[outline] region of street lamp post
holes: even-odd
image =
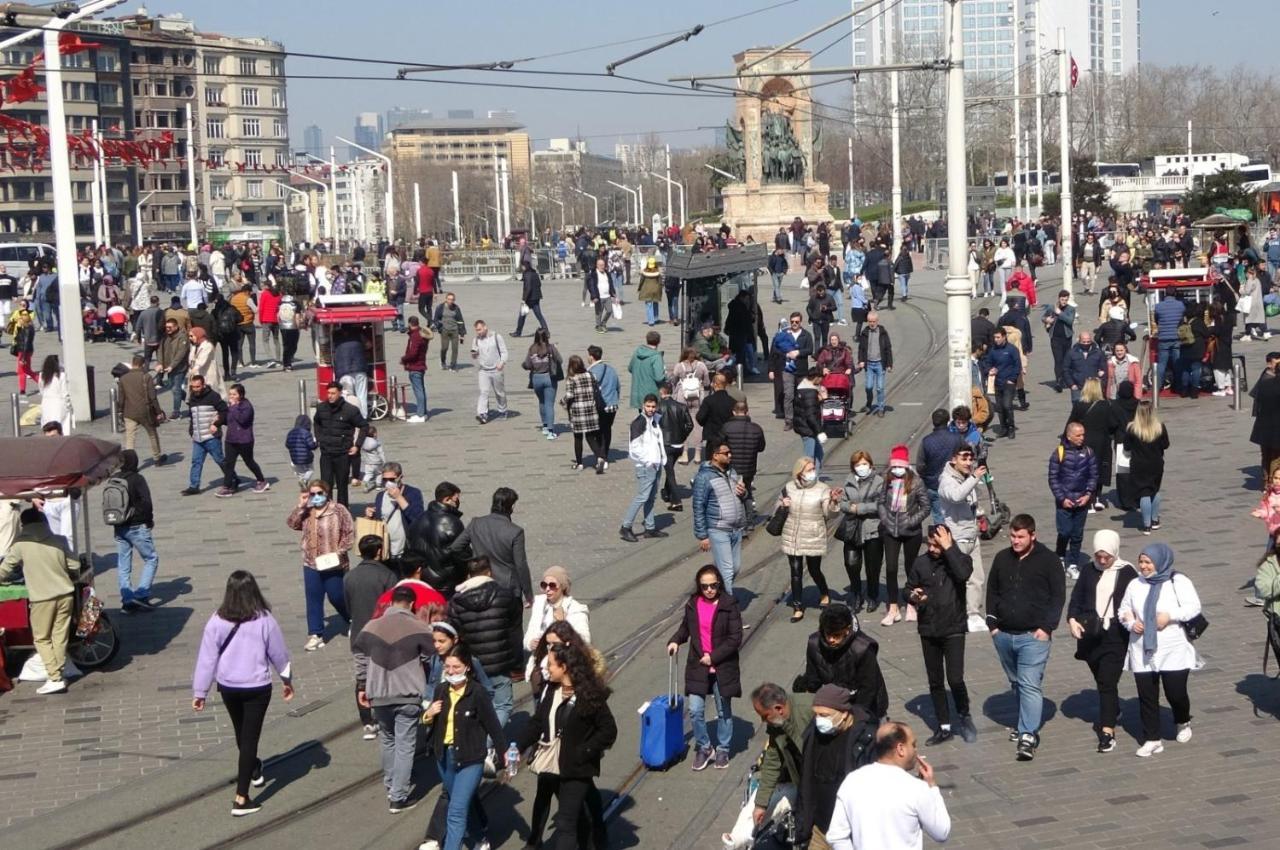
[[[655,172],[647,172],[652,176],[662,180],[667,183],[669,193],[672,187],[679,189],[679,208],[680,212],[679,221],[679,226],[683,228],[685,221],[686,214],[684,186],[680,183],[671,179],[669,176],[664,176]],[[669,225],[673,223],[669,210],[668,221]]]
[[[421,214],[420,187],[419,183],[415,181],[413,184],[414,208],[415,234],[415,239],[421,240],[422,236]]]
[[[282,181],[272,180],[276,185],[288,191],[301,196],[304,201],[304,207],[306,239],[309,245],[314,243],[314,235],[310,209],[310,199],[308,193],[290,186]],[[286,229],[287,227],[287,212],[288,206],[286,203]]]
[[[551,203],[557,204],[560,208],[561,212],[561,231],[565,231],[566,224],[564,203],[563,202],[545,195],[537,195],[536,197],[540,198]]]
[[[946,174],[949,262],[944,290],[947,298],[949,389],[950,407],[970,403],[971,287],[967,271],[967,186],[962,16],[958,0],[948,0],[945,10],[945,31],[949,39],[946,111]]]
[[[600,220],[599,211],[599,198],[595,195],[586,192],[580,189],[570,186],[569,189],[577,193],[585,196],[591,199],[593,203],[593,213],[594,217],[593,224],[599,224]]]
[[[383,161],[386,167],[385,216],[385,238],[390,242],[394,242],[393,165],[390,157],[341,137],[337,135],[337,140],[357,149],[365,152]]]
[[[1066,44],[1066,29],[1060,27],[1057,34],[1059,109],[1060,138],[1059,142],[1061,179],[1060,194],[1059,260],[1062,266],[1062,288],[1070,292],[1072,288],[1073,269],[1072,264],[1074,233],[1072,219],[1071,158],[1069,103],[1070,81],[1070,58]]]
[[[635,212],[638,222],[640,219],[639,202],[636,190],[634,190],[622,184],[610,180],[606,180],[607,183],[626,192],[631,195],[632,200],[635,204]],[[631,208],[629,204],[629,213]]]
[[[196,148],[193,129],[193,119],[191,106],[188,102],[185,106],[186,140],[186,156],[188,187],[188,198],[190,226],[190,238],[194,250],[198,250],[197,239],[197,227],[198,209],[196,200],[195,179],[195,166]]]
[[[334,199],[330,191],[330,187],[323,181],[295,171],[293,175],[312,183],[318,185],[325,194],[328,219],[327,223],[330,230],[330,234],[334,239],[336,244],[336,229],[333,217],[334,213]],[[311,220],[309,214],[307,219]]]
[[[142,197],[135,205],[135,240],[137,247],[141,248],[144,244],[142,229],[142,222],[141,209],[145,202],[155,194],[157,190],[153,190]]]

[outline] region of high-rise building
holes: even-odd
[[[381,113],[375,112],[365,112],[357,114],[351,139],[357,144],[375,151],[381,151],[384,132],[383,117]],[[367,154],[353,146],[349,153],[349,159],[357,159]]]
[[[385,113],[384,132],[389,133],[406,123],[411,121],[428,120],[433,117],[432,112],[426,109],[418,108],[393,107]]]
[[[322,154],[323,146],[323,133],[319,125],[311,124],[304,129],[303,136],[303,143],[302,152],[311,156],[318,158],[323,158]]]

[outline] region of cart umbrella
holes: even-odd
[[[88,487],[108,478],[120,464],[121,445],[82,434],[63,437],[0,438],[0,498],[11,499]]]

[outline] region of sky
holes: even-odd
[[[670,15],[679,4],[657,4],[663,15],[636,14],[647,5],[603,0],[585,6],[558,6],[565,14],[540,11],[543,4],[497,0],[477,4],[424,0],[368,0],[350,5],[310,0],[219,0],[158,0],[145,6],[151,15],[182,13],[204,31],[269,37],[298,52],[392,62],[376,64],[289,57],[285,66],[289,75],[375,76],[379,80],[288,80],[291,144],[301,148],[303,128],[314,123],[323,129],[326,146],[336,133],[350,138],[356,113],[401,107],[429,109],[440,118],[450,109],[514,111],[533,137],[534,149],[545,148],[547,138],[581,135],[593,151],[612,154],[615,141],[635,141],[654,131],[675,148],[710,143],[712,125],[722,125],[733,109],[729,97],[690,97],[686,91],[595,77],[467,72],[420,73],[417,78],[484,83],[488,86],[394,80],[400,63],[462,64],[546,56],[516,69],[602,73],[605,65],[700,23],[707,26],[697,37],[619,68],[617,73],[664,83],[669,76],[732,71],[732,55],[746,47],[779,45],[848,10],[848,0],[733,0],[688,6],[688,14]],[[1250,58],[1264,75],[1277,69],[1272,37],[1280,28],[1280,3],[1275,0],[1142,0],[1142,61],[1153,64],[1222,64],[1224,56]],[[847,65],[852,60],[847,36],[821,55],[819,63]],[[849,32],[847,22],[800,45],[817,51]],[[509,84],[577,87],[573,92],[511,88]],[[640,97],[602,90],[622,88],[652,92]],[[132,14],[139,6],[126,3],[115,13]],[[1083,4],[1087,0],[1041,0],[1047,3]],[[588,50],[582,49],[625,40],[629,43]]]

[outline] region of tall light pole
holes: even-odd
[[[501,160],[495,153],[494,158],[494,188],[495,196],[493,209],[500,211],[501,205]],[[500,236],[502,229],[502,225],[500,213],[495,230]]]
[[[384,235],[388,242],[394,242],[394,231],[393,170],[392,161],[390,157],[379,152],[337,136],[337,140],[357,149],[365,152],[375,157],[384,163],[386,170],[386,184],[384,198],[385,207],[384,214],[385,218],[384,223],[385,230]]]
[[[645,219],[645,211],[644,200],[643,183],[639,182],[637,187],[638,193],[637,208],[638,206],[638,226],[643,226]]]
[[[898,247],[902,238],[902,198],[899,71],[890,71],[890,120],[891,142],[891,237],[894,247]],[[893,21],[894,15],[890,13],[884,17],[887,38],[888,62],[893,63],[897,57],[896,35]]]
[[[421,240],[422,236],[421,211],[420,190],[419,183],[415,181],[413,185],[414,211],[415,233],[415,240]]]
[[[101,222],[102,242],[109,245],[112,241],[109,214],[109,198],[107,178],[107,158],[102,140],[103,134],[101,127],[97,126],[95,121],[94,142],[99,158],[100,166],[98,170],[98,178],[100,182],[99,194],[101,201]]]
[[[144,242],[142,230],[142,220],[141,209],[145,202],[155,194],[157,190],[153,190],[142,197],[135,205],[134,211],[135,215],[135,242],[138,248],[144,247]]]
[[[565,209],[563,202],[545,195],[536,195],[540,198],[551,203],[557,204],[560,208],[561,214],[561,231],[563,232],[566,226]]]
[[[509,165],[507,159],[504,157],[499,160],[501,175],[502,200],[501,204],[504,230],[499,238],[504,238],[512,232],[511,209],[509,183]]]
[[[195,160],[197,148],[195,142],[194,129],[191,105],[188,102],[185,107],[186,141],[186,155],[190,233],[190,240],[192,245],[198,247],[197,223],[198,213],[195,185]]]
[[[459,212],[459,196],[458,175],[456,171],[451,172],[452,182],[452,194],[454,217],[454,223],[457,240],[461,243],[463,239],[461,220]]]
[[[1035,61],[1034,65],[1035,71],[1035,158],[1037,175],[1036,186],[1036,215],[1043,214],[1043,186],[1044,182],[1043,159],[1042,70],[1040,15],[1040,0],[1036,0],[1034,41]]]
[[[94,156],[92,163],[92,181],[90,187],[93,235],[95,248],[103,243],[102,225],[102,204],[105,200],[101,188],[100,172],[102,167],[101,158],[99,154],[100,150],[97,145],[98,127],[97,120],[92,120],[91,125],[91,136],[93,140]]]
[[[606,180],[607,183],[626,192],[631,195],[631,199],[635,204],[635,214],[638,222],[640,219],[638,195],[636,191],[622,184],[610,180]],[[632,206],[628,205],[629,212]]]
[[[665,181],[667,185],[669,194],[673,187],[679,190],[680,196],[680,201],[679,208],[680,212],[679,221],[679,225],[682,229],[685,223],[685,198],[683,185],[667,176],[660,175],[655,172],[647,172],[652,176]],[[668,224],[674,224],[673,220],[669,217]]]
[[[337,184],[336,151],[335,146],[331,145],[330,150],[329,170],[330,183],[328,199],[329,203],[330,225],[333,231],[332,236],[334,243],[330,248],[331,252],[338,253],[339,231],[337,217]]]
[[[304,180],[319,186],[325,194],[328,221],[326,222],[332,233],[334,227],[333,213],[334,205],[334,201],[328,185],[323,181],[298,172],[293,172],[293,176],[296,176]],[[335,239],[336,242],[336,234],[333,234]]]
[[[1060,196],[1060,224],[1059,231],[1060,259],[1062,266],[1062,288],[1071,292],[1073,271],[1072,265],[1073,243],[1072,208],[1069,98],[1070,86],[1070,56],[1067,50],[1066,28],[1058,27],[1058,71],[1061,177]]]
[[[853,155],[853,146],[852,137],[850,136],[847,141],[848,193],[849,218],[851,222],[854,217],[854,206],[853,195],[854,189],[853,168],[854,164]]]
[[[586,192],[580,189],[571,186],[567,187],[572,191],[591,199],[593,203],[593,212],[594,218],[593,223],[597,225],[600,221],[599,208],[599,198],[595,195]]]
[[[667,221],[669,227],[673,224],[672,189],[673,184],[670,174],[671,167],[670,150],[670,144],[665,144],[665,176],[661,177],[666,184],[667,208]]]
[[[290,192],[302,196],[304,203],[305,227],[306,239],[309,244],[313,244],[314,240],[314,234],[311,214],[309,193],[303,191],[295,188],[281,181],[276,180],[272,180],[276,185]],[[286,230],[287,228],[287,216],[288,206],[286,203]]]
[[[971,331],[971,286],[967,272],[967,184],[962,16],[958,0],[946,0],[944,26],[949,40],[947,80],[946,123],[946,174],[949,260],[947,276],[944,288],[947,298],[949,387],[950,407],[969,403],[971,382],[970,365]]]
[[[1020,42],[1019,27],[1015,25],[1013,52],[1013,99],[1012,103],[1013,113],[1012,137],[1013,147],[1013,169],[1012,178],[1014,189],[1014,218],[1022,214],[1022,187],[1020,178],[1021,160],[1021,109],[1020,90],[1021,85],[1020,58]]]

